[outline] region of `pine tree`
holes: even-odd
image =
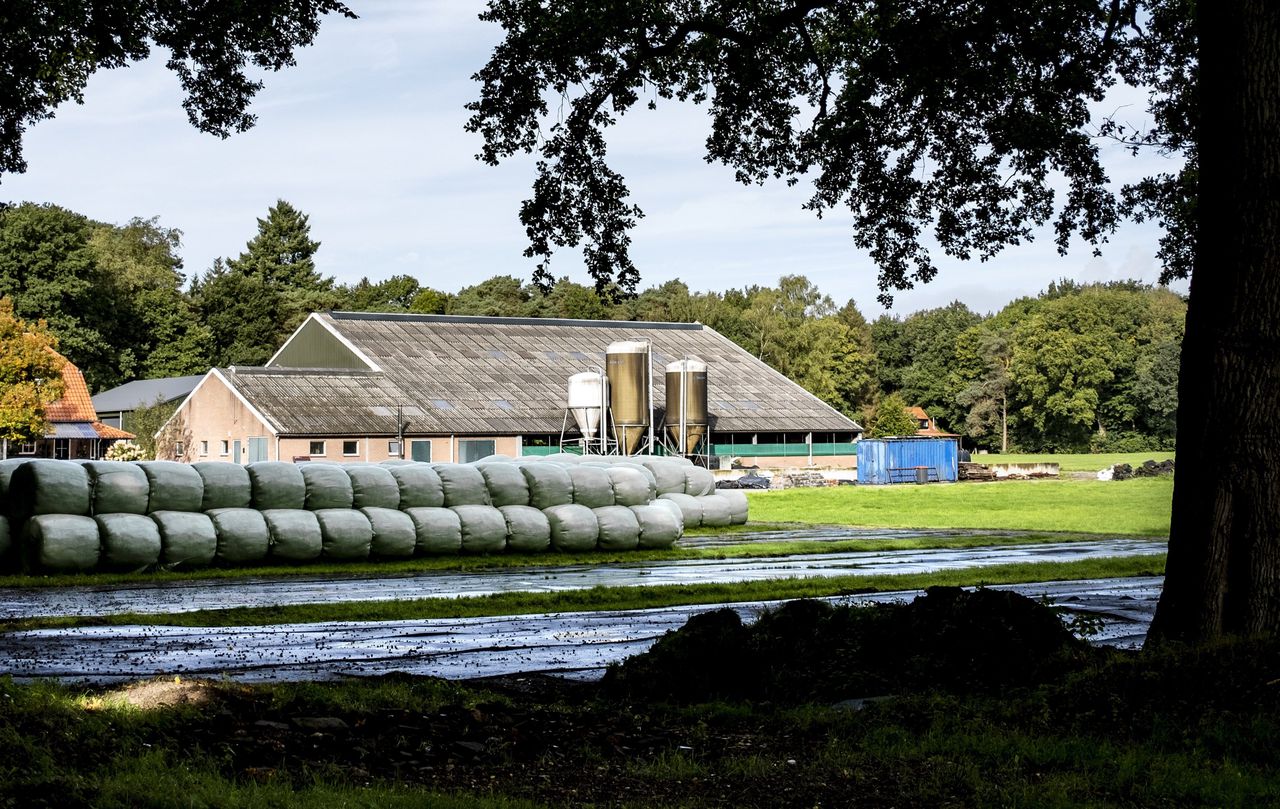
[[[314,256],[321,244],[310,237],[309,217],[282,199],[268,210],[267,218],[258,218],[258,232],[246,245],[246,250],[237,258],[226,262],[231,270],[249,277],[257,277],[267,284],[281,290],[326,291],[332,288],[334,280],[320,276],[315,267]]]

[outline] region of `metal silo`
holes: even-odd
[[[707,365],[694,356],[667,364],[665,371],[666,411],[666,429],[678,453],[683,456],[693,455],[707,433],[708,417]]]
[[[651,424],[650,375],[650,344],[646,341],[619,341],[610,344],[606,351],[606,368],[613,435],[621,455],[633,455],[643,443]]]
[[[597,443],[597,432],[603,440],[602,418],[608,405],[609,384],[606,377],[598,371],[588,371],[569,376],[567,393],[568,407],[587,447],[591,447],[593,443]]]

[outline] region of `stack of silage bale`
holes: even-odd
[[[746,498],[737,491],[716,492],[710,472],[681,459],[557,455],[539,459],[490,457],[474,464],[393,462],[384,465],[260,462],[251,464],[30,460],[0,463],[0,493],[7,505],[0,519],[0,555],[31,570],[141,569],[157,565],[199,566],[397,558],[457,553],[617,550],[670,547],[688,527],[746,522]]]

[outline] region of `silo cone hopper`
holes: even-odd
[[[610,344],[606,351],[606,368],[613,435],[621,455],[633,455],[642,444],[649,430],[650,420],[649,378],[650,346],[647,341],[618,341]]]
[[[679,453],[686,456],[694,454],[707,433],[708,423],[707,365],[694,356],[667,364],[665,371],[666,408],[666,427],[668,435]]]
[[[587,447],[598,442],[597,435],[603,429],[602,424],[604,410],[608,403],[609,384],[607,378],[599,372],[592,371],[575,374],[569,377],[567,394],[568,406],[577,427],[582,436]]]

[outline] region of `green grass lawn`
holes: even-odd
[[[889,527],[1054,531],[1118,535],[1166,536],[1169,530],[1172,490],[1171,478],[1151,478],[1117,482],[1070,480],[1006,481],[991,483],[873,486],[848,486],[749,493],[751,519],[769,522],[805,522],[821,524]]]
[[[992,454],[971,456],[974,462],[985,464],[1010,463],[1059,463],[1061,472],[1096,472],[1119,463],[1126,463],[1136,467],[1147,460],[1159,461],[1176,457],[1174,452],[1153,451],[1136,453],[1062,454],[1043,453],[1035,454]]]

